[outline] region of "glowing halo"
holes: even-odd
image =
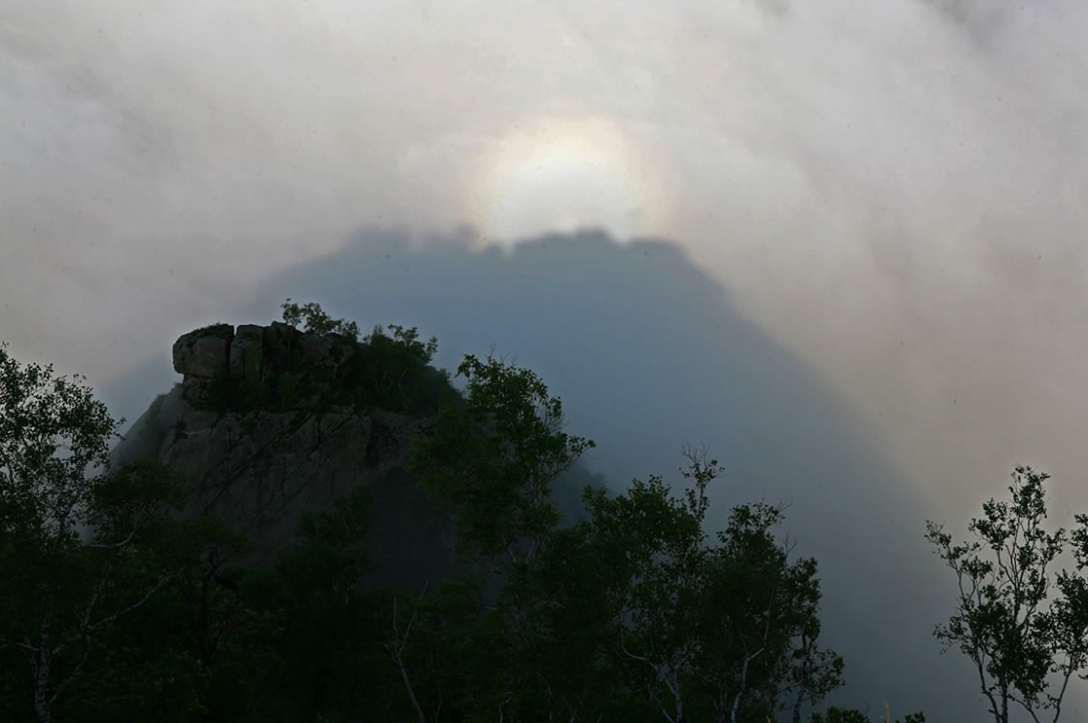
[[[556,119],[542,118],[527,124],[519,124],[501,137],[488,144],[467,171],[465,207],[468,219],[480,232],[488,246],[493,239],[507,246],[520,240],[552,232],[569,232],[590,228],[602,229],[621,241],[635,235],[663,233],[667,224],[668,206],[661,169],[649,153],[639,148],[620,124],[603,118]]]

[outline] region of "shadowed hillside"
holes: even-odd
[[[485,353],[491,348],[538,372],[564,403],[570,430],[599,442],[584,461],[621,490],[625,480],[661,472],[669,479],[681,462],[681,444],[705,445],[725,465],[726,477],[714,491],[708,526],[720,529],[729,506],[754,499],[793,500],[786,528],[799,543],[798,553],[819,559],[825,595],[825,641],[847,659],[847,686],[836,698],[880,710],[884,702],[926,709],[942,720],[978,720],[973,683],[962,661],[940,656],[931,628],[947,614],[947,579],[921,539],[928,510],[912,494],[912,485],[868,444],[864,422],[826,385],[735,311],[726,292],[692,265],[673,244],[654,240],[622,245],[599,233],[548,237],[517,245],[511,250],[469,251],[464,235],[431,240],[423,249],[398,232],[368,231],[336,253],[270,278],[248,309],[228,310],[239,319],[267,320],[284,297],[317,299],[330,314],[355,320],[364,328],[381,322],[418,326],[423,336],[438,336],[437,366],[452,368],[463,353]],[[162,379],[162,373],[144,369],[129,375],[130,379]]]

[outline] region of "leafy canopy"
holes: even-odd
[[[322,335],[332,333],[348,336],[353,340],[359,340],[359,328],[355,321],[347,322],[342,319],[333,319],[315,302],[311,302],[301,305],[287,298],[281,306],[283,313],[283,321],[292,326],[301,327],[306,331]]]
[[[15,690],[39,723],[49,723],[55,707],[97,660],[95,644],[177,578],[179,561],[200,546],[195,531],[172,522],[167,510],[178,508],[186,496],[179,475],[164,466],[144,462],[109,471],[108,451],[118,425],[79,379],[54,378],[52,366],[21,365],[0,345],[0,577],[0,672],[0,691]]]
[[[979,671],[980,687],[996,723],[1008,723],[1011,703],[1021,707],[1035,721],[1059,721],[1063,697],[1072,676],[1088,667],[1088,581],[1079,573],[1088,563],[1088,515],[1076,516],[1079,527],[1071,537],[1077,564],[1074,573],[1063,569],[1056,577],[1057,597],[1050,606],[1045,604],[1055,583],[1049,570],[1071,539],[1063,528],[1048,534],[1042,524],[1047,515],[1044,483],[1050,476],[1021,465],[1012,473],[1011,502],[990,499],[983,504],[984,517],[972,519],[967,527],[976,540],[956,545],[943,527],[929,520],[926,538],[956,576],[958,585],[957,608],[947,624],[936,626],[935,635],[943,644],[945,653],[955,644]],[[1059,688],[1051,692],[1050,676],[1057,676]]]
[[[438,342],[420,340],[415,329],[377,327],[363,342],[358,377],[366,402],[438,413],[410,450],[411,469],[453,525],[460,552],[492,577],[470,574],[413,592],[369,589],[365,583],[375,564],[363,545],[369,529],[370,491],[366,486],[301,521],[297,542],[270,571],[230,565],[246,542],[211,517],[188,526],[173,522],[185,492],[176,474],[157,465],[134,465],[96,478],[78,474],[43,476],[67,455],[103,464],[114,425],[86,389],[65,389],[0,357],[5,397],[16,412],[0,416],[0,523],[0,561],[0,716],[7,720],[79,720],[250,721],[306,720],[333,723],[373,719],[431,721],[723,721],[747,723],[794,722],[842,683],[843,660],[820,645],[820,591],[815,559],[792,557],[793,544],[774,535],[787,507],[761,503],[736,506],[713,539],[705,531],[709,485],[722,473],[717,461],[688,449],[687,487],[679,497],[656,475],[617,494],[601,486],[584,488],[582,518],[564,526],[554,500],[554,486],[594,442],[564,433],[562,403],[533,372],[491,357],[466,356],[456,372],[467,381],[463,394],[449,392],[449,375],[429,367]],[[283,319],[313,332],[359,336],[356,324],[332,319],[316,304],[294,305],[288,298]],[[863,723],[862,713],[834,708],[810,715],[810,723]],[[1088,531],[1077,539],[1088,561]]]

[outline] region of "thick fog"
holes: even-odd
[[[117,414],[133,419],[175,380],[168,349],[179,334],[214,321],[269,323],[287,295],[360,322],[414,325],[440,339],[439,363],[452,367],[463,352],[514,354],[564,398],[572,429],[601,443],[587,461],[614,485],[658,472],[675,481],[682,443],[706,444],[728,471],[713,496],[720,522],[729,503],[791,497],[788,530],[822,564],[828,642],[848,658],[846,703],[901,713],[922,707],[934,722],[986,720],[969,665],[954,652],[942,657],[930,630],[951,612],[954,579],[923,542],[924,519],[946,520],[958,534],[986,497],[1004,494],[1013,464],[1032,463],[1053,474],[1051,521],[1067,525],[1072,511],[1087,510],[1088,348],[1088,133],[1088,7],[1073,0],[1019,3],[978,0],[633,2],[236,1],[5,0],[0,7],[0,338],[19,361],[53,362],[59,373],[83,373]],[[1065,715],[1079,720],[1088,697],[1079,681]]]

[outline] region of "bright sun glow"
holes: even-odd
[[[605,230],[618,239],[659,232],[665,219],[664,184],[648,155],[633,144],[620,124],[600,118],[578,119],[542,119],[518,127],[488,146],[473,167],[466,188],[470,189],[467,213],[489,243],[510,243],[549,232],[569,232],[590,227]]]

